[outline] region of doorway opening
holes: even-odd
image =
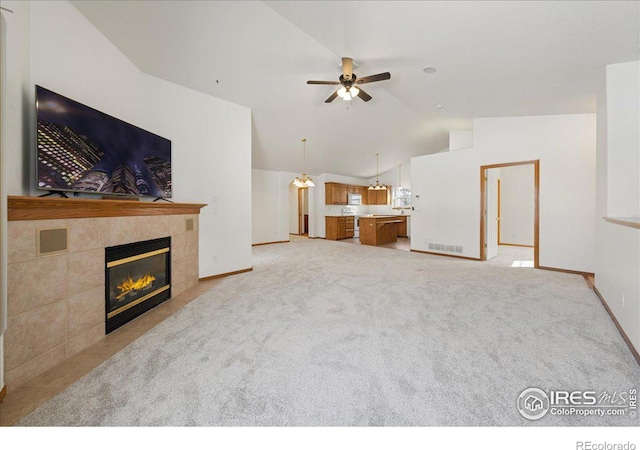
[[[495,259],[501,249],[509,258],[511,267],[539,267],[539,160],[533,160],[481,166],[480,170],[481,180],[480,258],[484,261]],[[533,249],[533,260],[525,255],[531,255]]]
[[[303,188],[298,188],[298,235],[304,236],[308,236],[309,232],[309,198],[308,196],[309,192],[307,187]]]

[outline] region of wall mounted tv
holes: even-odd
[[[55,192],[64,191],[126,196],[146,196],[164,198],[171,198],[171,141],[77,102],[39,86],[36,87],[37,131],[37,189]]]

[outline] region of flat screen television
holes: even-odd
[[[168,198],[172,197],[171,168],[171,141],[39,86],[36,87],[37,133],[37,189],[55,192],[95,193],[108,195]]]

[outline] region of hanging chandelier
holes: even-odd
[[[378,161],[379,153],[376,153],[376,181],[375,185],[371,184],[368,189],[369,190],[387,190],[387,186],[385,185],[380,185],[378,179],[379,174],[378,173]]]
[[[305,172],[306,170],[306,138],[302,138],[303,148],[303,172],[301,177],[296,177],[293,184],[299,188],[310,187],[314,187],[315,185],[312,180],[312,178],[307,176]]]

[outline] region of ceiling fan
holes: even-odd
[[[344,100],[348,101],[357,96],[367,103],[372,97],[355,85],[358,85],[390,79],[391,77],[389,72],[359,78],[352,72],[353,64],[352,58],[343,57],[342,62],[343,74],[339,77],[339,81],[317,81],[309,80],[306,84],[327,85],[341,85],[341,87],[325,100],[325,103],[329,103],[339,96]]]

